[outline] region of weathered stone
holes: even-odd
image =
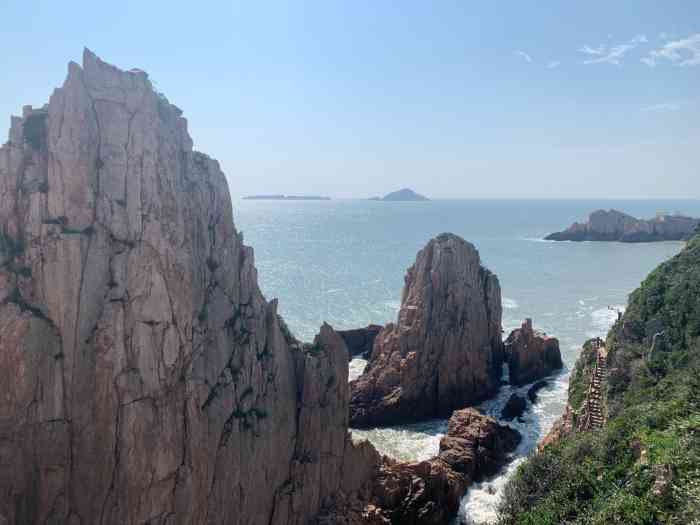
[[[505,343],[505,351],[509,369],[509,376],[511,384],[518,385],[523,385],[543,378],[563,367],[558,340],[543,333],[538,332],[533,329],[531,320],[527,319],[520,328],[512,331]]]
[[[439,455],[427,461],[415,463],[396,463],[385,459],[374,484],[374,503],[393,523],[431,525],[448,523],[458,510],[459,503],[467,488],[473,481],[494,474],[507,462],[508,454],[516,448],[521,439],[518,432],[506,426],[499,425],[493,418],[482,415],[476,409],[465,409],[454,412],[449,421],[447,435],[441,439]]]
[[[429,242],[417,255],[416,261],[406,274],[398,321],[385,326],[376,338],[370,361],[363,375],[351,383],[351,426],[385,425],[451,414],[453,410],[472,405],[493,395],[498,390],[503,354],[501,335],[501,298],[498,278],[481,265],[479,255],[475,247],[454,234],[442,234]]]
[[[0,149],[0,447],[0,514],[11,523],[305,524],[336,499],[359,498],[377,466],[377,454],[368,446],[355,448],[347,434],[347,350],[340,336],[324,325],[313,347],[301,347],[281,325],[275,301],[267,302],[259,290],[252,249],[245,247],[234,226],[227,182],[216,161],[193,150],[183,113],[154,90],[145,72],[118,70],[85,50],[82,67],[71,62],[64,86],[54,91],[47,108],[25,110],[22,118],[13,118],[9,143]]]
[[[575,223],[566,230],[548,235],[545,239],[557,241],[609,241],[632,242],[648,242],[674,240],[685,240],[691,237],[700,223],[700,219],[683,216],[678,214],[674,215],[661,214],[652,219],[645,220],[636,218],[616,210],[597,210],[590,214],[587,223]]]
[[[527,402],[525,398],[519,395],[514,393],[510,397],[504,406],[501,412],[501,418],[510,421],[516,418],[520,418],[524,413],[527,407]]]

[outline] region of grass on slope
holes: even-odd
[[[696,236],[679,255],[658,267],[630,297],[630,304],[622,320],[615,325],[608,336],[609,366],[608,398],[609,422],[601,431],[569,435],[557,444],[549,446],[522,465],[507,487],[500,510],[502,525],[589,524],[700,524],[700,236]],[[587,385],[587,374],[573,374],[569,400],[574,407],[581,404]],[[658,333],[654,350],[650,352],[654,336]]]

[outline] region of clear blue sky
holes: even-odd
[[[145,69],[160,90],[186,113],[196,148],[220,160],[235,196],[265,192],[326,194],[338,197],[364,197],[407,186],[434,197],[700,197],[700,2],[668,0],[511,1],[507,2],[425,1],[187,2],[132,1],[96,2],[5,0],[0,7],[3,78],[0,87],[0,113],[7,122],[26,103],[41,105],[64,79],[68,60],[79,61],[84,45],[115,66]]]

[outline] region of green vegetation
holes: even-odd
[[[607,343],[610,374],[607,390],[609,421],[601,431],[571,434],[528,460],[509,483],[501,505],[499,522],[503,525],[590,524],[700,524],[700,236],[696,236],[679,255],[658,267],[631,296],[627,312],[609,333]],[[571,380],[570,403],[575,408],[583,402],[587,386],[586,371],[592,364],[590,349],[584,351]]]

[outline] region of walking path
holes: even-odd
[[[579,426],[581,431],[601,429],[604,426],[606,419],[602,396],[608,373],[607,362],[607,351],[604,342],[600,339],[596,339],[593,344],[597,352],[597,357],[595,366],[590,385],[584,410],[582,424]]]

